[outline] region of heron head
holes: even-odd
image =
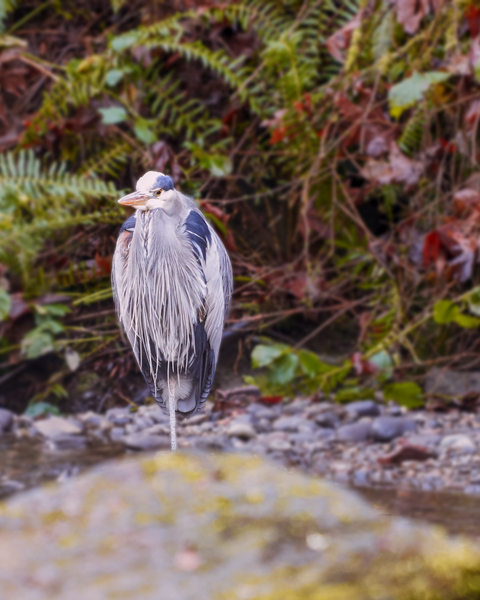
[[[118,202],[123,205],[130,206],[142,210],[148,210],[158,208],[164,208],[166,204],[172,197],[175,191],[174,184],[172,178],[159,172],[149,171],[138,180],[136,187],[136,191],[121,198]]]

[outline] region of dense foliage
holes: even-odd
[[[246,331],[258,329],[268,337],[253,352],[254,365],[267,369],[257,380],[270,395],[286,395],[297,389],[335,393],[342,401],[382,389],[385,396],[413,405],[422,401],[421,379],[432,364],[474,367],[479,361],[480,290],[479,286],[480,176],[477,171],[480,110],[480,5],[470,1],[414,0],[242,0],[225,3],[102,0],[70,3],[0,0],[0,153],[0,383],[15,376],[20,366],[50,352],[66,357],[30,395],[36,399],[65,395],[72,369],[98,369],[118,379],[135,367],[114,319],[109,277],[116,230],[126,215],[115,201],[146,169],[170,173],[180,188],[196,198],[227,244],[234,265],[236,288],[230,324],[241,321]],[[326,332],[330,335],[347,330],[352,348],[342,360],[324,361],[311,351]]]

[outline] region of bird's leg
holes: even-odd
[[[171,440],[171,450],[175,451],[177,447],[176,434],[176,424],[175,387],[175,382],[173,377],[168,380],[169,411],[170,422]]]

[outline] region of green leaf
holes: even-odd
[[[395,118],[399,118],[405,110],[413,106],[422,99],[425,92],[434,84],[446,81],[451,75],[450,73],[434,71],[423,73],[415,73],[410,77],[391,87],[388,94],[391,115]]]
[[[110,48],[116,52],[122,52],[129,48],[135,44],[139,38],[140,32],[133,30],[126,33],[116,37],[110,42]]]
[[[232,162],[228,156],[220,155],[211,155],[208,167],[212,176],[216,177],[220,177],[230,175],[232,171]]]
[[[372,396],[371,390],[366,391],[366,390],[358,386],[353,386],[349,387],[344,387],[339,390],[335,394],[335,401],[339,403],[343,403],[363,399],[367,397]]]
[[[384,386],[383,393],[386,400],[391,400],[396,402],[399,404],[408,408],[415,408],[423,405],[423,394],[421,389],[415,382],[403,382],[399,383],[394,383]]]
[[[368,358],[369,362],[373,364],[379,371],[384,377],[384,379],[389,379],[393,374],[393,362],[389,354],[384,350]]]
[[[22,353],[29,359],[36,358],[53,350],[54,339],[52,335],[44,330],[39,326],[31,331],[23,338],[21,346],[22,346]]]
[[[284,385],[293,381],[297,367],[299,363],[299,358],[296,354],[290,353],[282,355],[278,358],[270,365],[270,369],[268,375],[268,381],[274,385]]]
[[[332,369],[332,366],[324,362],[319,358],[317,354],[304,350],[300,350],[298,354],[300,363],[300,366],[302,370],[308,377],[313,378],[320,374],[325,373]]]
[[[116,85],[120,82],[124,75],[124,71],[123,71],[119,69],[113,69],[108,71],[106,75],[105,80],[106,85],[110,87],[114,87]]]
[[[464,314],[460,314],[455,317],[455,321],[460,327],[465,328],[476,328],[480,326],[480,319],[474,316],[466,315]]]
[[[459,307],[449,300],[441,300],[436,302],[434,306],[433,317],[436,323],[441,324],[447,324],[455,321],[457,317],[460,313]]]
[[[34,418],[41,416],[52,415],[57,415],[57,416],[61,414],[60,410],[55,406],[47,402],[36,402],[38,403],[33,403],[28,406],[24,414],[29,417]]]
[[[475,315],[480,317],[480,288],[476,286],[472,291],[468,298],[468,303],[470,312]]]
[[[117,106],[113,106],[111,107],[98,109],[102,116],[102,123],[107,124],[116,124],[122,122],[126,120],[128,115],[126,111],[123,107]]]
[[[0,287],[0,322],[8,318],[11,307],[11,300],[9,295],[6,290]]]
[[[145,119],[137,119],[134,124],[134,130],[136,135],[139,140],[148,145],[154,144],[157,139],[153,131],[151,130],[149,122]]]
[[[71,309],[67,306],[63,304],[46,304],[44,305],[35,305],[36,312],[41,315],[63,316],[71,312]]]
[[[288,350],[288,347],[278,344],[273,345],[257,345],[253,351],[251,356],[253,368],[259,368],[267,366],[271,364],[274,360],[278,358]]]

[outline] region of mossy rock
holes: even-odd
[[[480,549],[468,540],[451,540],[440,530],[396,518],[383,517],[352,493],[322,481],[284,470],[260,460],[236,455],[213,456],[161,453],[151,457],[124,459],[106,465],[63,485],[57,484],[20,495],[0,505],[0,598],[11,600],[159,600],[398,600],[471,599],[480,597]]]

